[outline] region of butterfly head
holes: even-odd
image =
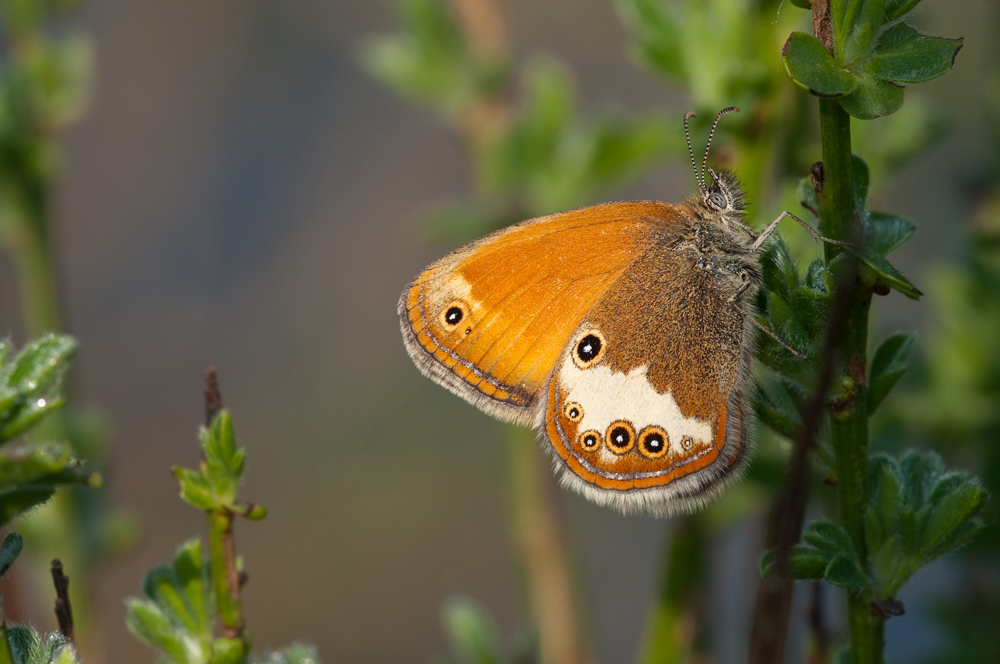
[[[701,195],[699,204],[710,215],[724,218],[742,216],[745,208],[745,190],[734,173],[724,169],[715,170],[707,167],[707,160],[712,139],[721,118],[728,113],[740,111],[735,107],[728,107],[719,112],[712,126],[705,150],[702,166],[699,171],[691,144],[688,122],[691,117],[696,117],[693,112],[687,113],[684,118],[685,132],[694,171]],[[711,177],[711,183],[706,178],[706,171]]]
[[[701,189],[701,202],[706,209],[721,216],[743,216],[745,208],[745,189],[734,172],[724,169],[715,170],[709,167],[708,172],[712,178],[711,184]]]

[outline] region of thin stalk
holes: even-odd
[[[837,475],[837,496],[839,519],[850,535],[861,560],[867,560],[862,518],[868,501],[868,392],[865,378],[868,319],[872,290],[854,278],[840,348],[840,385],[853,383],[852,398],[832,405],[831,436]],[[823,186],[817,197],[820,210],[822,233],[829,238],[856,242],[860,237],[854,201],[850,127],[850,117],[835,100],[820,99],[820,123],[823,159]],[[884,620],[869,614],[869,597],[849,594],[848,603],[852,664],[882,664]],[[824,248],[828,263],[843,249],[829,244]]]
[[[510,514],[511,533],[525,577],[529,608],[538,630],[543,661],[547,664],[579,664],[587,661],[578,620],[575,590],[567,563],[567,556],[559,528],[554,498],[550,489],[553,479],[533,434],[525,430],[508,427]],[[472,51],[483,60],[502,62],[509,60],[506,27],[500,5],[496,0],[449,0],[449,4]],[[458,119],[457,129],[465,141],[475,169],[482,161],[480,156],[507,128],[515,109],[507,88],[474,100]],[[476,172],[477,188],[482,195],[488,190],[481,172]]]
[[[699,594],[704,584],[706,574],[705,551],[709,548],[702,516],[695,514],[681,518],[671,533],[665,552],[660,590],[648,618],[647,634],[639,663],[644,664],[679,664],[690,661],[696,652],[704,630],[698,612],[700,599]]]
[[[234,517],[232,513],[209,511],[207,515],[209,533],[211,578],[217,611],[223,626],[225,637],[231,639],[245,639],[245,623],[242,612],[239,574],[236,568],[235,546],[233,528]]]
[[[539,633],[541,661],[550,664],[579,664],[590,660],[585,653],[577,620],[574,588],[566,562],[567,556],[559,531],[548,465],[532,433],[522,428],[507,427],[510,474],[511,504],[511,529],[526,580],[529,607]]]
[[[8,638],[8,632],[4,615],[3,614],[2,606],[0,606],[0,664],[14,664],[14,660]]]
[[[16,276],[22,307],[23,321],[26,339],[32,339],[49,332],[57,332],[60,328],[60,318],[56,282],[48,245],[36,225],[25,219],[13,225],[9,232],[10,253]]]

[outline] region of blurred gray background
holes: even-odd
[[[106,411],[114,426],[112,466],[106,482],[113,504],[134,509],[144,528],[138,547],[110,566],[97,584],[109,662],[153,661],[154,655],[123,628],[124,597],[138,592],[141,574],[203,528],[201,515],[178,500],[170,465],[197,463],[196,428],[202,418],[202,371],[217,364],[223,394],[249,456],[245,495],[272,510],[264,523],[238,525],[237,541],[251,579],[244,596],[255,646],[279,646],[295,639],[316,643],[325,662],[425,662],[446,647],[439,614],[445,599],[459,592],[491,608],[507,634],[519,623],[520,590],[505,523],[504,453],[500,428],[492,420],[419,376],[403,351],[394,310],[402,285],[448,247],[422,245],[415,223],[423,212],[466,192],[470,183],[462,147],[451,130],[425,111],[408,106],[361,71],[355,53],[364,36],[396,28],[390,0],[300,0],[128,1],[88,0],[79,18],[95,39],[98,77],[91,110],[67,135],[65,174],[58,196],[58,240],[69,327],[82,343],[76,373],[82,401]],[[952,120],[948,137],[904,171],[877,206],[911,217],[921,225],[915,240],[901,251],[898,264],[921,286],[934,264],[957,256],[963,238],[962,183],[972,176],[985,118],[969,96],[986,56],[989,0],[933,2],[916,19],[937,34],[967,38],[953,73],[918,89]],[[602,662],[630,662],[639,645],[645,609],[656,590],[659,549],[670,522],[617,515],[559,491],[575,568],[582,588],[590,637]],[[555,54],[575,72],[586,109],[686,110],[683,96],[631,63],[625,52],[628,36],[609,0],[502,1],[516,58]],[[726,536],[733,543],[716,559],[713,596],[722,633],[746,635],[756,571],[752,560],[724,553],[755,546],[760,524],[752,523]],[[905,662],[935,638],[916,604],[908,617],[889,622],[890,657]],[[661,168],[618,197],[677,199],[691,188],[689,172],[681,162]],[[895,294],[878,302],[882,326],[925,325],[926,309]],[[5,305],[0,334],[20,332]],[[940,564],[911,593],[934,587]],[[0,279],[10,280],[10,265],[0,262]]]

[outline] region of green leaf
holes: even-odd
[[[856,118],[869,120],[894,113],[903,103],[905,88],[901,86],[879,78],[866,71],[855,72],[857,87],[851,94],[839,98],[838,102],[845,111]]]
[[[180,546],[172,563],[162,565],[149,572],[143,579],[144,599],[131,598],[127,602],[126,624],[136,637],[159,650],[177,664],[205,664],[212,659],[212,606],[205,565],[202,560],[200,539],[193,539]]]
[[[916,341],[916,333],[900,333],[889,337],[881,343],[876,351],[871,366],[869,384],[868,410],[869,414],[873,413],[884,400],[893,387],[906,371],[909,359]]]
[[[907,498],[907,504],[916,509],[928,503],[936,504],[938,497],[931,495],[942,490],[942,496],[963,481],[967,477],[959,473],[946,474],[945,466],[939,455],[932,453],[922,453],[915,450],[910,450],[901,457],[898,464],[899,472]]]
[[[840,554],[832,559],[824,572],[823,577],[826,581],[836,586],[855,591],[865,588],[868,581],[855,559],[848,555]]]
[[[208,664],[209,656],[197,641],[187,640],[182,632],[178,631],[161,609],[152,601],[132,598],[126,601],[126,626],[138,639],[162,652],[175,664]]]
[[[824,572],[829,562],[829,558],[815,548],[800,546],[794,546],[790,552],[789,559],[789,570],[791,578],[798,579],[818,579],[823,578]],[[762,556],[759,564],[761,577],[769,577],[773,572],[775,551],[769,548]]]
[[[870,251],[877,254],[886,255],[897,249],[909,239],[915,231],[915,225],[910,221],[900,216],[869,210],[864,221],[864,228],[866,248]]]
[[[757,390],[754,397],[753,403],[758,419],[777,433],[791,440],[797,440],[801,434],[801,418],[795,413],[789,411],[773,401],[768,394],[761,390]]]
[[[883,33],[876,48],[875,55],[866,62],[865,69],[879,78],[903,84],[917,83],[931,80],[948,72],[953,66],[955,57],[963,44],[963,40],[933,37],[923,35],[904,23],[900,23],[891,27]]]
[[[924,530],[921,545],[921,553],[935,552],[939,556],[945,552],[940,550],[940,546],[956,528],[976,515],[981,509],[987,497],[986,491],[973,478],[965,478],[964,482],[941,499],[939,503],[932,506],[932,511]]]
[[[851,538],[843,526],[829,521],[820,521],[809,524],[803,531],[802,540],[826,554],[829,560],[838,555],[846,555],[853,558],[857,558]]]
[[[71,450],[68,444],[64,443],[48,442],[48,443],[20,445],[14,448],[5,448],[0,455],[0,487],[37,482],[61,472],[73,463]]]
[[[19,514],[47,501],[53,494],[57,486],[64,485],[81,484],[97,487],[102,483],[98,474],[85,471],[81,464],[71,456],[69,445],[63,443],[48,442],[26,444],[0,451],[0,525],[7,523]]]
[[[6,534],[0,547],[0,579],[4,576],[18,557],[23,547],[23,538],[19,533],[11,531]]]
[[[155,602],[173,623],[181,626],[206,644],[211,637],[210,600],[201,553],[201,542],[197,537],[180,546],[171,565],[162,565],[150,571],[143,580],[143,591],[147,598]]]
[[[62,400],[59,395],[65,373],[71,362],[76,350],[76,343],[71,337],[48,335],[28,343],[13,361],[9,360],[11,345],[4,341],[0,366],[0,443],[21,435],[36,424],[46,415],[62,405]]]
[[[213,495],[212,488],[206,478],[199,472],[174,465],[172,470],[180,485],[180,497],[186,502],[200,509],[209,510],[219,507]]]
[[[445,606],[443,620],[453,648],[460,657],[471,664],[501,664],[504,659],[496,626],[488,612],[477,604],[467,599],[457,598],[449,601]]]
[[[836,98],[851,94],[858,86],[858,82],[853,75],[836,64],[831,54],[821,42],[811,35],[795,31],[790,35],[782,50],[783,59],[788,73],[794,82],[816,96],[826,98]]]
[[[907,277],[892,265],[884,256],[866,250],[862,251],[852,248],[846,248],[853,254],[879,278],[890,287],[902,293],[912,299],[918,299],[924,294],[912,284]]]
[[[14,625],[7,625],[7,637],[14,661],[18,664],[78,664],[79,660],[71,642],[64,636],[58,632],[54,632],[43,637],[30,626]]]
[[[216,415],[209,427],[204,427],[200,430],[199,435],[204,453],[204,467],[203,474],[212,492],[214,501],[220,506],[231,506],[235,503],[238,486],[245,462],[245,451],[237,446],[231,417],[228,410],[224,409]]]
[[[884,18],[883,8],[884,0],[862,0],[858,7],[855,21],[849,30],[848,37],[842,44],[843,58],[839,61],[849,63],[868,56],[883,24]]]
[[[887,0],[885,7],[885,13],[887,21],[891,21],[900,18],[909,12],[919,4],[922,0]]]

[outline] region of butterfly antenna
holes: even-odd
[[[702,177],[700,177],[692,147],[688,124],[690,118],[696,117],[696,113],[688,111],[684,117],[684,124],[685,134],[693,168],[696,179],[696,182],[703,191],[706,188]]]
[[[705,188],[705,174],[710,146],[719,122],[723,116],[733,112],[739,112],[739,108],[735,107],[728,107],[721,110],[718,114],[712,126],[709,136],[704,155],[701,171],[702,175],[701,176],[702,187]]]

